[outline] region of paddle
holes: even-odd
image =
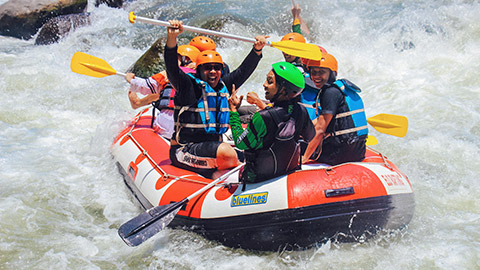
[[[206,191],[218,183],[224,180],[232,174],[240,169],[244,164],[242,163],[228,172],[218,178],[181,201],[164,205],[153,207],[143,213],[121,225],[118,230],[119,235],[128,246],[137,246],[139,245],[166,227],[173,219],[182,206],[189,202],[193,198]]]
[[[287,41],[272,42],[268,41],[267,45],[278,49],[287,54],[303,58],[306,58],[316,60],[321,60],[322,54],[320,50],[317,45],[306,43],[301,43],[289,40]],[[188,26],[184,25],[183,28],[184,30],[203,34],[210,35],[218,36],[246,42],[255,43],[256,39],[252,38],[243,37],[231,34],[195,27]],[[148,18],[137,16],[133,12],[129,12],[129,22],[134,23],[138,21],[151,24],[163,26],[170,27],[170,23],[163,21]]]
[[[374,145],[378,144],[378,140],[376,139],[377,138],[371,135],[368,135],[366,142],[366,145],[371,146],[369,145]]]
[[[126,75],[115,70],[104,60],[94,56],[92,56],[82,52],[76,52],[73,56],[71,62],[71,69],[73,72],[89,76],[100,78],[112,75],[117,75],[125,77]]]
[[[408,130],[408,119],[404,116],[397,115],[387,114],[382,113],[372,117],[368,118],[367,121],[374,129],[382,133],[383,133],[399,137],[404,137]]]

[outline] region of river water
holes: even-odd
[[[118,76],[95,78],[72,73],[69,66],[72,55],[78,50],[104,59],[118,71],[126,71],[158,37],[165,35],[165,28],[137,23],[132,26],[127,19],[129,11],[162,19],[181,18],[189,25],[226,13],[233,19],[221,31],[251,37],[261,33],[270,35],[272,41],[277,41],[290,29],[290,0],[254,1],[215,0],[163,1],[142,0],[128,3],[122,10],[90,5],[92,24],[78,29],[58,43],[46,46],[34,46],[34,40],[24,41],[0,36],[0,269],[213,269],[466,269],[480,269],[480,204],[478,180],[480,173],[480,3],[476,1],[445,0],[407,1],[328,1],[302,0],[303,16],[312,33],[307,37],[310,42],[322,45],[339,60],[339,77],[346,77],[360,86],[369,117],[381,113],[405,115],[410,120],[407,137],[399,138],[369,130],[380,141],[374,148],[385,154],[408,175],[415,191],[416,205],[414,218],[406,229],[393,234],[382,234],[366,242],[345,244],[331,242],[305,251],[285,251],[262,253],[227,248],[189,232],[167,229],[137,248],[127,247],[117,235],[117,229],[124,222],[141,212],[126,189],[109,151],[113,137],[136,112],[129,107],[126,82]],[[241,90],[263,92],[261,85],[271,64],[282,59],[281,52],[267,47],[258,69]],[[249,50],[250,44],[222,39],[219,50],[231,67],[237,66]]]

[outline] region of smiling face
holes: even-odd
[[[311,79],[314,83],[317,88],[321,88],[322,87],[327,83],[330,76],[330,69],[326,68],[316,67],[310,67],[310,77]]]
[[[270,70],[270,71],[267,75],[265,83],[263,85],[265,92],[265,97],[267,100],[274,101],[272,100],[277,93],[278,90],[275,77],[273,70]]]
[[[212,88],[216,87],[221,77],[222,65],[218,63],[208,63],[200,66],[200,78],[204,81],[208,83]]]

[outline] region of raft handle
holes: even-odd
[[[331,189],[324,190],[325,196],[326,197],[328,198],[333,197],[343,196],[355,194],[354,188],[352,187],[345,187],[347,188]]]
[[[328,177],[330,174],[334,174],[337,172],[331,167],[327,168],[325,168],[325,172]]]

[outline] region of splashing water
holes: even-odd
[[[116,75],[98,79],[72,73],[68,65],[74,52],[81,51],[104,59],[118,71],[126,71],[158,37],[166,35],[162,27],[128,23],[128,12],[133,10],[162,19],[180,18],[192,26],[226,13],[230,19],[222,31],[250,37],[260,34],[269,34],[274,42],[290,30],[290,1],[186,1],[180,2],[142,0],[128,3],[124,10],[90,6],[92,24],[78,29],[56,44],[34,47],[33,42],[0,36],[0,186],[0,269],[39,268],[80,268],[99,269],[128,268],[239,269],[268,268],[334,269],[351,268],[374,269],[480,269],[480,200],[478,194],[480,127],[480,20],[480,3],[473,1],[333,1],[321,3],[311,0],[296,1],[302,5],[302,14],[312,33],[307,39],[324,47],[339,60],[339,77],[348,78],[362,88],[368,117],[385,112],[409,117],[409,132],[404,139],[370,131],[380,142],[374,148],[385,154],[408,175],[415,192],[417,205],[415,215],[407,229],[396,233],[385,232],[370,240],[347,244],[332,242],[305,251],[261,253],[227,248],[190,232],[166,229],[138,248],[128,248],[117,235],[118,226],[140,212],[126,188],[109,153],[113,137],[135,113],[129,106],[127,95],[128,84]],[[258,69],[240,91],[256,91],[263,97],[262,83],[272,63],[283,59],[281,52],[267,47]],[[219,50],[230,67],[236,67],[248,52],[251,44],[222,39]]]

